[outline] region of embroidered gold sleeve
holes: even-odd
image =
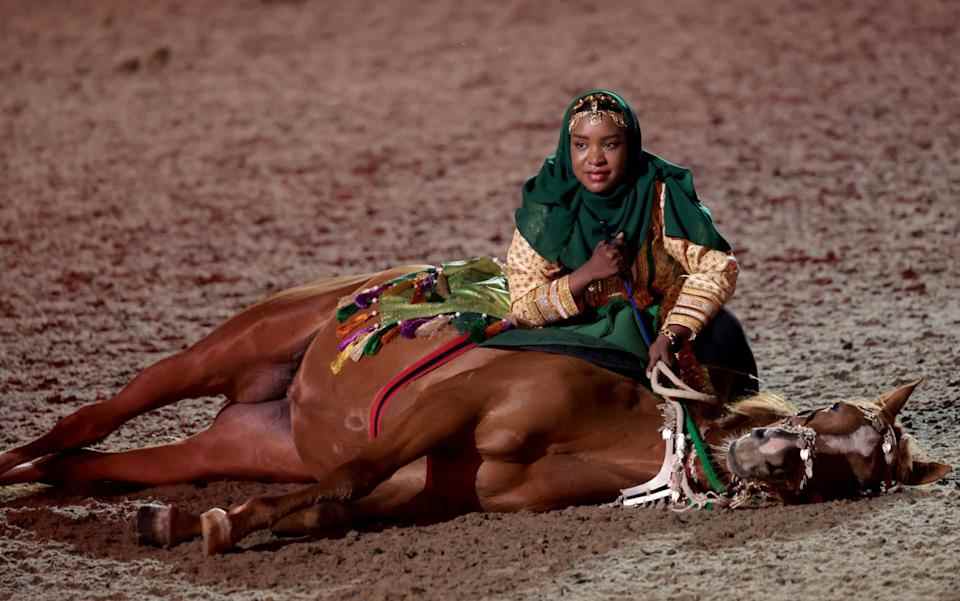
[[[732,254],[701,246],[682,238],[669,237],[664,229],[662,238],[665,249],[681,266],[686,275],[675,304],[664,320],[664,325],[684,325],[692,331],[692,338],[697,335],[734,293],[739,269],[736,259]],[[665,195],[661,195],[660,206],[662,212]]]
[[[535,327],[570,318],[581,312],[570,290],[568,275],[562,275],[562,267],[540,256],[516,229],[508,251],[505,271],[507,276],[511,300],[511,313],[520,325],[528,327]]]

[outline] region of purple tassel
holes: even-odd
[[[379,297],[387,285],[380,285],[362,292],[357,295],[354,301],[355,304],[362,309],[369,307],[375,299]]]
[[[421,290],[426,290],[431,289],[435,286],[437,277],[435,273],[430,273],[421,280],[418,281],[418,288]]]
[[[369,326],[353,332],[346,337],[337,344],[337,350],[342,351],[360,336],[370,332],[377,328],[374,326]]]
[[[426,317],[424,318],[417,318],[406,320],[400,322],[400,335],[405,338],[411,339],[415,337],[415,333],[418,328],[425,323],[432,320],[432,317]]]

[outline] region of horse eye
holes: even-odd
[[[833,412],[834,412],[838,411],[841,407],[841,404],[839,403],[834,403],[830,408],[829,410]]]

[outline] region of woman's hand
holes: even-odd
[[[673,366],[675,349],[671,349],[671,341],[667,336],[661,333],[653,343],[649,350],[649,359],[646,371],[647,377],[649,378],[655,365],[661,361],[669,366]],[[678,325],[671,325],[667,327],[676,337],[681,343],[687,340],[692,333],[690,329],[684,326]]]
[[[622,231],[609,241],[602,241],[597,244],[590,259],[570,275],[570,288],[574,297],[579,297],[590,283],[616,275],[626,269],[626,263],[623,252],[625,244],[624,235]]]
[[[625,262],[623,254],[624,240],[624,235],[621,231],[612,240],[599,242],[595,248],[590,259],[584,266],[592,277],[592,281],[604,279],[616,275],[625,269]]]

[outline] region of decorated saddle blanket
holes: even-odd
[[[398,338],[428,337],[450,324],[477,344],[507,327],[504,321],[510,310],[509,292],[502,268],[495,259],[482,257],[448,263],[404,275],[372,288],[361,290],[358,294],[341,299],[337,309],[337,333],[339,354],[330,366],[333,373],[339,373],[348,361],[376,355],[383,346]],[[503,321],[502,327],[487,329]]]
[[[337,309],[339,353],[329,367],[338,374],[348,362],[376,355],[383,346],[397,339],[430,336],[448,326],[453,326],[473,344],[494,348],[527,349],[575,356],[615,372],[645,382],[646,346],[637,343],[637,318],[627,303],[613,303],[572,323],[532,329],[511,328],[509,321],[510,298],[507,280],[502,266],[495,258],[482,257],[447,263],[401,276],[380,285],[341,299]],[[648,320],[647,328],[654,326],[655,314],[645,313],[638,318]]]

